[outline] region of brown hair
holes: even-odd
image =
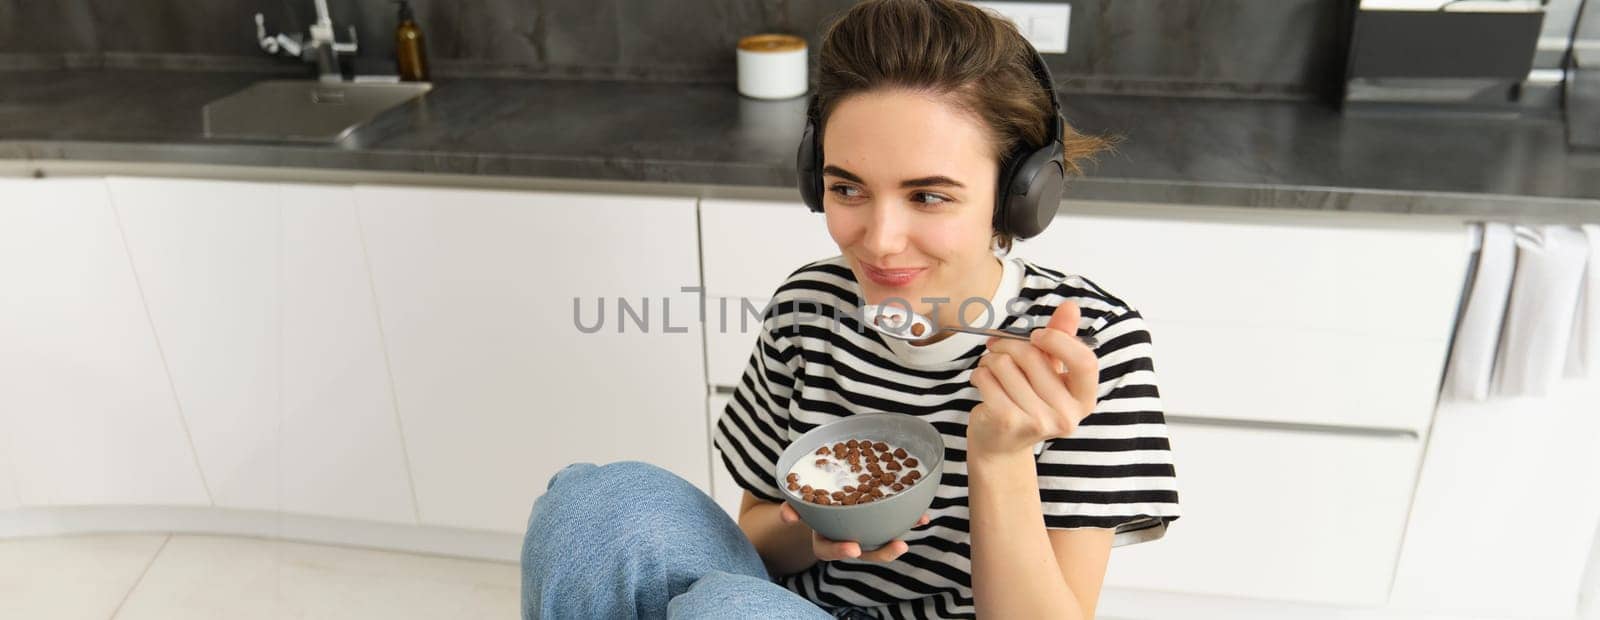
[[[838,103],[853,95],[883,88],[907,89],[948,97],[956,105],[979,118],[988,128],[997,161],[1003,159],[1024,142],[1034,148],[1045,145],[1051,102],[1034,75],[1031,46],[1012,23],[960,0],[866,0],[851,7],[826,29],[820,49],[816,81],[818,145],[822,128]],[[1112,139],[1081,134],[1068,125],[1063,129],[1063,167],[1069,176],[1082,174],[1081,162],[1111,145]],[[1010,235],[995,231],[996,246],[1009,251],[1013,240]]]

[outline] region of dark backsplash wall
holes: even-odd
[[[787,32],[808,37],[814,52],[823,25],[853,0],[414,0],[436,79],[461,76],[588,78],[731,82],[734,75],[734,43],[740,36],[760,32]],[[1067,90],[1234,96],[1303,97],[1326,92],[1342,79],[1343,16],[1352,0],[1073,0],[1069,53],[1047,57]],[[314,18],[312,0],[0,0],[0,66],[140,67],[298,72],[310,69],[288,59],[267,57],[255,44],[253,14],[263,12],[270,32],[302,32]],[[341,41],[348,25],[356,25],[362,48],[355,62],[360,72],[391,72],[395,7],[388,0],[329,0]]]

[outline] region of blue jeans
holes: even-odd
[[[627,461],[600,466],[581,462],[565,467],[551,478],[546,493],[534,502],[522,551],[522,614],[524,619],[607,618],[767,618],[828,619],[834,617],[803,597],[773,582],[755,548],[726,512],[697,487],[670,472],[647,463]],[[839,609],[840,617],[858,617],[860,609]]]

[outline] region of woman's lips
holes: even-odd
[[[924,272],[927,268],[897,269],[882,269],[863,263],[862,267],[867,277],[875,283],[888,287],[903,287],[908,285]]]

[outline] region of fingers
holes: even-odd
[[[1081,357],[1086,353],[1093,357],[1093,349],[1077,337],[1081,319],[1081,312],[1074,302],[1064,301],[1054,311],[1047,325],[1047,329],[1038,329],[1030,333],[1031,343],[1057,360],[1067,362],[1074,357]]]
[[[1097,385],[1097,368],[1079,373],[1092,378],[1089,398],[1081,399],[1069,389],[1068,378],[1072,373],[1062,374],[1055,367],[1058,362],[1032,343],[1006,339],[992,338],[989,342],[989,353],[979,362],[998,380],[1008,397],[1039,422],[1038,430],[1047,437],[1064,436],[1076,428],[1077,423],[1092,411]],[[1054,331],[1038,330],[1035,334]]]
[[[854,559],[860,557],[862,553],[859,544],[853,541],[836,541],[825,537],[819,534],[813,533],[813,551],[819,560],[830,561],[845,559]]]
[[[909,545],[900,539],[893,540],[875,550],[863,552],[856,541],[835,541],[813,532],[813,551],[819,560],[830,561],[844,559],[857,559],[883,563],[892,562],[909,550]],[[930,523],[930,516],[925,512],[913,527],[919,527]]]
[[[1033,330],[1030,334],[1030,344],[1036,347],[1053,358],[1067,363],[1069,373],[1072,359],[1087,356],[1094,357],[1094,350],[1076,336],[1076,330],[1070,331],[1053,328]]]
[[[882,563],[886,563],[894,561],[909,549],[908,544],[901,540],[896,539],[872,551],[862,552],[858,543],[851,541],[834,541],[818,536],[814,540],[814,551],[820,560],[829,561],[844,559],[856,559]]]
[[[1039,396],[1018,364],[1010,355],[990,353],[980,361],[980,365],[988,370],[998,382],[1008,398],[1020,408],[1018,421],[1025,423],[1016,429],[1031,435],[1053,437],[1063,435],[1074,426],[1075,419],[1073,410],[1058,411]],[[1059,383],[1061,378],[1052,379]]]
[[[971,373],[970,381],[979,391],[983,401],[990,413],[1004,417],[1013,412],[1019,412],[1021,408],[1008,396],[996,377],[988,368],[981,366]]]
[[[1038,349],[1027,343],[1018,341],[997,343],[990,348],[994,351],[1009,351],[1002,356],[1007,362],[993,367],[1010,397],[1018,403],[1031,402],[1018,397],[1018,391],[1024,389],[1032,391],[1028,398],[1038,403],[1041,409],[1035,410],[1033,405],[1025,404],[1030,413],[1055,420],[1053,432],[1070,430],[1087,412],[1066,386],[1063,376],[1051,368],[1053,361]]]
[[[1098,360],[1093,350],[1074,337],[1052,330],[1039,330],[1046,333],[1041,339],[1048,342],[1053,342],[1056,347],[1066,349],[1065,357],[1060,358],[1066,365],[1065,381],[1068,390],[1076,401],[1082,405],[1084,415],[1092,411],[1098,398],[1099,376]]]
[[[885,563],[894,561],[908,550],[908,544],[898,539],[890,542],[875,550],[862,554],[861,559],[871,561]]]
[[[1063,301],[1053,312],[1047,324],[1048,328],[1064,331],[1070,334],[1076,334],[1081,318],[1081,312],[1075,302]]]
[[[1072,398],[1082,406],[1084,412],[1092,411],[1097,398],[1099,376],[1098,360],[1093,349],[1071,334],[1054,328],[1034,330],[1030,338],[1032,343],[1045,353],[1065,364],[1066,368],[1063,379]]]
[[[1045,417],[1051,414],[1050,406],[1038,395],[1021,368],[1011,355],[991,351],[980,360],[979,365],[989,370],[998,381],[1008,397],[1026,412],[1035,416]]]
[[[875,550],[864,552],[856,541],[839,541],[830,539],[812,530],[813,553],[819,560],[828,561],[847,559],[858,559],[877,562],[892,562],[909,549],[907,543],[897,539]],[[780,505],[780,517],[786,524],[800,521],[798,514],[789,503],[785,502]],[[913,527],[920,527],[931,522],[929,513],[923,513]]]

